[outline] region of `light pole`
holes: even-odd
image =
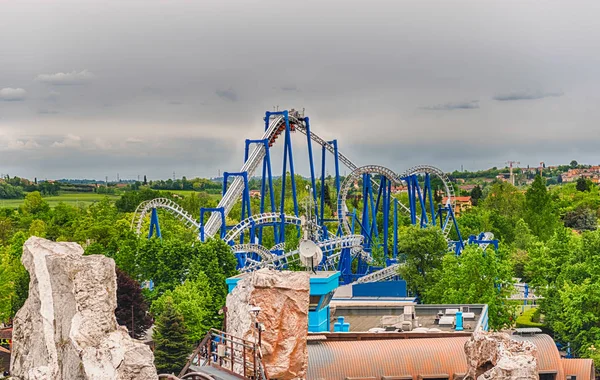
[[[255,326],[258,332],[258,344],[259,350],[261,347],[261,329],[262,331],[260,324],[258,320],[258,315],[262,309],[258,306],[252,306],[250,309],[250,314],[251,312],[254,316],[255,322]]]

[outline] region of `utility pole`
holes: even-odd
[[[510,180],[513,186],[514,186],[515,182],[514,180],[513,169],[513,164],[520,164],[520,162],[510,160],[505,163],[509,165],[510,175]]]
[[[539,173],[541,177],[543,173],[544,162],[540,162]]]

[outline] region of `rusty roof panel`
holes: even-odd
[[[518,341],[530,341],[535,344],[538,350],[538,371],[542,372],[545,371],[557,371],[557,379],[564,379],[565,377],[561,362],[560,354],[553,339],[549,335],[543,334],[537,334],[533,335],[527,335],[523,336],[517,335],[513,335],[510,337]]]
[[[593,380],[595,375],[595,371],[594,364],[592,359],[561,359],[563,366],[565,375],[570,376],[575,375],[578,380]]]
[[[464,373],[467,369],[467,365],[463,347],[469,337],[453,337],[449,338],[413,339],[366,341],[327,341],[313,344],[308,346],[309,356],[308,379],[325,379],[330,380],[337,379],[371,377],[401,377],[414,375],[445,374]]]

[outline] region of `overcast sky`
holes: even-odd
[[[238,171],[243,159],[244,138],[261,138],[263,113],[278,104],[282,108],[305,108],[313,130],[325,139],[337,138],[341,151],[358,165],[381,164],[400,172],[415,164],[430,164],[448,171],[503,166],[506,160],[521,161],[521,166],[570,162],[600,163],[600,1],[419,0],[361,1],[306,0],[98,1],[0,1],[0,173],[41,178],[123,178],[165,178],[173,176],[216,176],[219,171]],[[306,174],[306,142],[298,135],[294,146],[299,172]]]

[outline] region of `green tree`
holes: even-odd
[[[154,331],[153,338],[155,345],[154,355],[156,368],[158,373],[176,374],[184,367],[191,348],[188,338],[188,333],[183,316],[174,305],[173,299],[167,297],[164,301],[164,312],[158,317]]]
[[[583,177],[579,177],[576,182],[576,187],[577,191],[584,192],[589,192],[590,190],[590,184],[587,179]]]
[[[572,160],[569,165],[571,169],[572,168],[577,168],[578,166],[578,162],[576,160]]]
[[[169,290],[153,302],[151,308],[152,313],[159,318],[170,309],[174,309],[183,316],[183,323],[187,331],[186,337],[188,342],[196,342],[200,341],[211,327],[221,327],[214,324],[219,322],[214,317],[214,313],[211,309],[212,302],[211,297],[210,283],[207,276],[203,273],[199,273],[195,280],[187,280],[173,290]]]
[[[591,231],[596,230],[598,226],[597,213],[590,209],[586,207],[579,206],[574,210],[567,212],[563,218],[564,226],[570,228],[580,231],[586,230]]]
[[[550,195],[545,185],[545,179],[537,174],[532,185],[527,191],[525,195],[525,213],[524,218],[534,235],[538,236],[541,240],[546,241],[553,235],[558,223],[558,217],[555,212],[553,203]]]
[[[473,206],[477,206],[481,197],[483,196],[483,192],[480,186],[478,185],[476,185],[471,191],[470,195]]]
[[[436,279],[424,292],[424,302],[429,303],[451,304],[472,303],[480,303],[487,304],[489,309],[489,323],[491,328],[497,330],[510,326],[512,316],[515,310],[515,305],[507,301],[513,289],[512,270],[510,262],[507,258],[507,253],[498,253],[492,249],[488,249],[484,252],[478,245],[468,245],[458,257],[451,251],[444,256],[441,266],[435,270],[432,276]]]
[[[37,215],[48,212],[50,208],[48,203],[43,199],[39,191],[35,191],[26,195],[25,199],[23,203],[20,207],[21,212],[26,215]]]
[[[47,228],[46,224],[43,220],[37,219],[36,219],[32,221],[32,222],[29,229],[29,235],[34,236],[45,238],[46,236],[46,232]]]
[[[398,238],[398,250],[405,258],[405,265],[401,266],[399,271],[411,291],[418,296],[429,287],[432,281],[431,275],[435,268],[440,266],[443,257],[448,250],[448,245],[441,230],[436,227],[419,228],[418,226],[410,226],[401,231]]]

